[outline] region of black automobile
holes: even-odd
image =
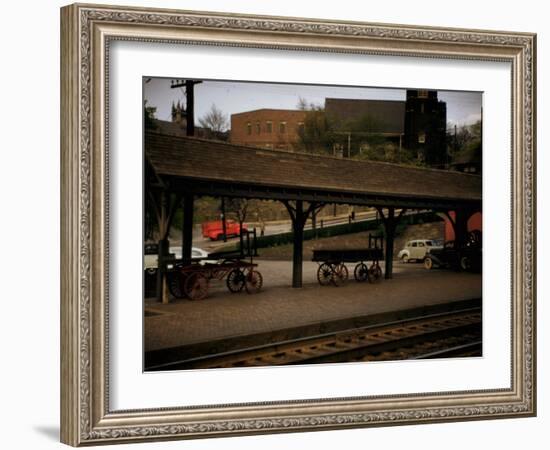
[[[481,272],[482,268],[482,248],[481,231],[475,230],[468,234],[466,241],[462,246],[458,246],[455,241],[447,241],[442,248],[437,248],[431,249],[424,259],[424,267],[429,270],[436,268],[448,268],[461,271]]]

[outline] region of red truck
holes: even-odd
[[[202,223],[202,233],[203,237],[208,238],[212,240],[219,240],[223,239],[223,225],[221,219],[216,221],[211,221]],[[240,235],[241,229],[239,223],[233,220],[226,220],[226,233],[227,237],[238,236]],[[246,225],[243,225],[242,230],[247,231]]]

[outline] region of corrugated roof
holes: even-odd
[[[481,201],[482,181],[480,176],[448,171],[412,167],[380,162],[361,161],[308,154],[248,147],[188,137],[169,136],[151,132],[145,134],[145,155],[159,178],[172,177],[196,180],[291,188],[348,193],[355,193],[359,195],[382,195],[394,197],[456,200],[465,201]]]

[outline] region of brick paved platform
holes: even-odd
[[[164,306],[152,300],[146,300],[145,308],[147,313],[144,322],[144,340],[146,352],[242,336],[359,317],[477,298],[481,298],[481,275],[443,270],[426,271],[420,264],[396,264],[393,280],[383,280],[380,284],[357,283],[352,279],[342,287],[322,287],[317,284],[315,276],[317,265],[308,261],[304,266],[304,287],[299,289],[290,288],[291,271],[289,263],[284,261],[258,261],[264,277],[264,289],[259,293],[251,296],[245,293],[229,294],[223,282],[213,282],[210,296],[202,301],[176,300]]]

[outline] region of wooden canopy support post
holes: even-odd
[[[162,190],[160,194],[158,223],[159,227],[158,256],[157,261],[157,277],[156,292],[158,301],[164,303],[168,302],[165,272],[165,260],[169,252],[169,243],[167,237],[168,233],[170,213],[169,200],[169,196],[165,190]]]
[[[167,297],[164,292],[164,281],[165,277],[164,262],[166,256],[168,252],[169,245],[165,237],[165,231],[168,215],[168,194],[163,190],[160,194],[160,199],[158,211],[159,211],[158,223],[159,227],[158,255],[157,262],[157,272],[156,295],[159,302],[167,303]]]
[[[311,224],[311,226],[314,238],[316,239],[317,237],[317,211],[314,210],[312,213]]]
[[[193,194],[185,194],[183,201],[183,216],[182,239],[182,260],[183,264],[190,264],[192,261],[192,248],[193,226],[194,198]]]
[[[390,207],[384,221],[386,232],[386,241],[385,264],[385,279],[393,279],[393,265],[394,243],[396,222],[395,219],[395,209],[392,207]]]
[[[302,288],[303,262],[303,251],[304,227],[309,215],[317,211],[324,206],[314,203],[310,203],[309,207],[304,212],[303,201],[298,199],[293,206],[287,201],[282,201],[289,213],[292,222],[293,236],[293,255],[292,288]]]
[[[169,254],[169,240],[168,240],[171,224],[178,206],[181,200],[181,196],[172,194],[164,189],[156,191],[148,190],[148,194],[154,208],[156,215],[159,232],[157,268],[156,296],[159,302],[168,303],[168,290],[166,276],[166,260]]]
[[[166,239],[162,239],[158,241],[158,259],[156,290],[156,295],[159,302],[164,303],[169,303],[168,297],[166,281],[165,259],[167,258],[169,251],[169,241]]]
[[[304,217],[303,205],[303,201],[297,200],[295,206],[295,218],[293,221],[293,270],[292,287],[297,288],[302,287],[303,266],[303,241],[304,233],[303,233],[305,222],[308,217]]]
[[[461,247],[465,245],[468,237],[468,221],[472,213],[468,210],[462,209],[457,209],[455,215],[455,241],[458,247]]]
[[[456,209],[454,212],[454,218],[451,214],[451,212],[447,211],[444,214],[448,219],[452,226],[455,236],[455,246],[459,248],[463,246],[466,242],[468,234],[468,221],[472,214],[477,211],[466,209]]]
[[[450,223],[452,227],[455,237],[455,242],[457,242],[456,240],[457,232],[457,228],[455,218],[456,220],[456,212],[455,211],[444,211],[443,214],[448,220]],[[452,214],[452,212],[454,212],[455,214],[454,218]]]
[[[292,288],[298,288],[302,287],[303,257],[303,230],[307,216],[304,215],[303,206],[303,201],[298,199],[293,207],[288,201],[283,202],[289,213],[292,222],[293,238],[293,256],[292,279]]]
[[[225,197],[221,197],[221,214],[222,226],[223,238],[223,242],[227,242],[227,233],[226,216]]]
[[[377,208],[379,214],[383,222],[386,234],[385,257],[385,279],[393,279],[393,266],[394,244],[396,227],[400,220],[406,209],[402,209],[396,218],[395,213],[395,208],[390,206],[387,210],[386,216],[381,208]]]

